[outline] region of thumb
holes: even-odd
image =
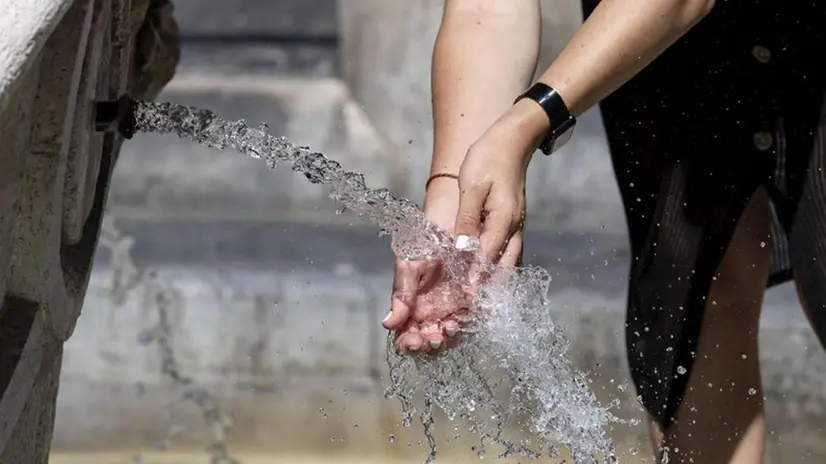
[[[413,307],[415,304],[420,279],[422,275],[422,270],[423,262],[418,262],[406,261],[397,259],[394,276],[392,296],[391,297],[391,310],[382,322],[382,325],[389,330],[397,329],[407,322],[410,317]]]
[[[489,186],[477,186],[465,187],[460,185],[460,196],[458,209],[455,226],[455,233],[457,237],[456,248],[463,249],[470,247],[469,238],[474,237],[478,237],[481,227],[482,212],[489,190]]]

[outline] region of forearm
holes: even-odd
[[[558,91],[573,114],[578,115],[597,103],[633,77],[705,16],[712,8],[714,0],[603,0],[567,45],[560,55],[538,80],[549,85]]]
[[[541,22],[538,0],[447,0],[443,19],[433,54],[432,81],[434,132],[434,147],[431,173],[457,173],[468,149],[512,104],[514,100],[529,84],[535,70],[538,57]]]

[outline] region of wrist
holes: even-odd
[[[440,202],[446,199],[455,197],[458,200],[459,195],[458,180],[450,177],[443,177],[441,178],[434,178],[430,183],[425,193],[423,208],[426,211],[428,207],[436,202]]]
[[[514,104],[493,126],[511,137],[517,137],[517,143],[523,147],[525,160],[527,162],[546,136],[550,128],[550,122],[542,107],[532,100],[524,99]]]
[[[529,136],[530,140],[540,140],[545,137],[550,129],[550,121],[548,116],[539,104],[531,100],[523,99],[512,106],[510,111],[514,113],[514,122],[520,130]]]
[[[459,196],[458,180],[450,178],[437,178],[432,181],[425,194],[423,206],[423,210],[426,217],[444,229],[448,230],[452,230],[458,209],[459,201]]]

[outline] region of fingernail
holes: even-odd
[[[431,341],[430,344],[431,348],[435,349],[439,349],[442,343],[441,341]]]
[[[467,235],[459,235],[456,239],[455,244],[455,248],[462,251],[471,249],[472,243],[472,238]]]
[[[385,317],[382,321],[382,323],[384,323],[388,321],[391,317],[392,315],[392,311],[390,311]]]
[[[458,333],[458,329],[456,328],[449,328],[445,330],[448,337],[452,337],[456,335]]]

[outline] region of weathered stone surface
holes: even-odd
[[[0,163],[0,296],[3,302],[0,311],[0,464],[44,464],[48,461],[63,342],[71,335],[85,294],[114,150],[118,148],[116,136],[108,135],[104,143],[92,134],[90,107],[94,100],[122,94],[131,78],[144,78],[156,68],[145,66],[130,75],[133,50],[131,46],[131,2],[118,0],[35,1],[10,3],[0,22],[0,144],[6,149]],[[70,193],[64,204],[64,189],[68,184]],[[109,37],[114,37],[114,53],[110,47]],[[136,21],[140,29],[146,18]]]
[[[0,355],[12,364],[0,404],[0,449],[5,462],[45,462],[44,449],[51,435],[53,403],[57,389],[38,377],[42,366],[57,363],[55,348],[62,341],[60,333],[73,324],[79,310],[79,305],[71,306],[64,289],[59,256],[61,233],[61,201],[64,173],[82,61],[93,13],[93,1],[82,0],[74,3],[44,46],[39,66],[48,72],[40,73],[31,111],[31,125],[25,124],[20,129],[30,131],[28,144],[19,147],[25,166],[21,175],[22,183],[16,205],[14,229],[2,239],[12,253],[6,289],[14,298],[6,297],[3,306],[6,335],[20,342]],[[21,318],[30,322],[21,325]]]
[[[24,182],[13,239],[14,246],[8,291],[16,296],[38,303],[46,311],[48,324],[58,338],[65,339],[68,328],[73,325],[81,306],[71,305],[64,283],[60,257],[63,190],[77,96],[88,37],[92,22],[94,7],[94,0],[82,0],[74,4],[46,44],[40,66],[50,71],[41,73],[33,110],[32,132],[23,176]]]
[[[0,458],[0,464],[19,464],[23,463],[42,464],[48,463],[54,427],[58,387],[60,382],[61,360],[60,345],[56,343],[46,348],[47,352],[44,357],[45,361],[37,374],[27,398],[22,402],[23,408],[12,436],[9,441],[12,445],[4,448]]]
[[[15,226],[17,214],[18,203],[21,193],[22,175],[29,143],[32,114],[31,112],[38,80],[38,68],[35,64],[22,78],[24,83],[10,99],[4,111],[0,112],[0,146],[5,147],[0,158],[0,233],[0,237],[10,237]],[[7,243],[0,247],[0,295],[5,295],[8,282],[8,272],[10,268],[13,247]]]
[[[176,0],[176,17],[181,24],[182,32],[187,35],[250,36],[264,38],[271,36],[317,39],[334,39],[337,33],[336,16],[336,0],[234,0],[224,1]]]
[[[66,165],[66,177],[64,186],[62,227],[63,243],[74,244],[81,240],[83,226],[90,212],[95,193],[95,184],[100,166],[104,134],[91,131],[94,126],[93,104],[97,100],[108,99],[108,90],[109,39],[111,32],[109,25],[111,3],[107,0],[98,0],[91,28],[91,35],[87,44],[83,59],[83,67],[76,100],[71,138]]]
[[[9,0],[3,4],[4,12],[0,17],[0,77],[0,111],[4,110],[9,101],[13,99],[25,84],[25,77],[29,71],[39,60],[39,54],[44,44],[63,16],[72,4],[71,0]]]
[[[28,402],[33,390],[36,386],[37,377],[43,365],[47,355],[46,345],[53,341],[45,331],[45,314],[36,303],[17,298],[5,298],[3,302],[4,314],[0,320],[5,324],[1,331],[4,336],[1,346],[5,349],[2,354],[3,372],[4,376],[2,395],[0,402],[0,453],[13,452],[9,449],[21,446],[30,448],[32,444],[25,441],[19,442],[9,441],[19,427],[25,428],[29,427],[27,421],[34,418],[22,415],[25,406]],[[41,441],[40,446],[46,445]]]

